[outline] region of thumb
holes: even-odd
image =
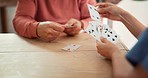
[[[112,7],[103,7],[105,8],[100,8],[97,10],[99,13],[103,13],[110,12],[111,8]]]
[[[107,39],[101,36],[100,39],[102,43],[107,43],[109,41]]]
[[[66,24],[66,25],[71,26],[75,24],[76,22],[76,20],[74,19],[70,19]]]

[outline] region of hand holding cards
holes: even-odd
[[[90,21],[88,26],[85,31],[93,37],[98,41],[100,41],[100,36],[104,36],[102,37],[107,38],[107,40],[111,41],[112,42],[117,42],[119,39],[119,35],[117,35],[115,31],[108,26],[110,25],[102,24],[101,23],[101,18],[98,12],[97,11],[98,8],[89,4],[87,4],[90,15],[92,20],[93,20],[95,21]]]

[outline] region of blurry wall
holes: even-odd
[[[1,27],[2,27],[1,23],[1,19],[0,20],[0,30],[1,32]],[[1,17],[1,15],[0,13],[0,19]],[[0,12],[1,13],[1,9]]]
[[[7,23],[8,27],[8,31],[11,32],[15,32],[15,30],[14,30],[12,21],[15,14],[15,6],[10,6],[12,7],[8,7],[6,8],[7,14],[7,19],[8,25]]]
[[[145,1],[138,1],[128,0],[124,0],[122,1],[117,5],[120,7],[132,14],[134,16],[141,22],[146,26],[148,26],[148,22],[147,20],[148,16],[148,12],[147,8],[148,6],[148,2],[147,0]],[[126,45],[128,49],[131,49],[137,41],[137,40],[128,30],[122,23],[117,21],[113,21],[113,26],[116,31],[120,36],[121,41]]]

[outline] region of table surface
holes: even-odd
[[[102,56],[97,53],[96,48],[95,40],[92,37],[85,33],[82,33],[76,36],[72,37],[63,36],[53,42],[49,43],[50,42],[44,42],[37,39],[29,39],[21,37],[13,33],[9,34],[0,34],[0,46],[1,44],[0,51],[0,78],[112,78],[112,71],[111,62]],[[69,44],[73,44],[72,43],[81,45],[81,47],[77,50],[73,52],[69,52],[63,51],[60,49],[62,48]],[[117,43],[118,47],[120,48],[121,52],[126,52],[126,48],[120,43]]]

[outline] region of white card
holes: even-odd
[[[119,39],[119,35],[112,29],[107,25],[103,25],[103,29],[101,33],[103,34],[101,34],[104,38],[108,38],[106,39],[112,42],[117,42]]]
[[[104,36],[102,37],[107,38],[107,40],[111,41],[112,42],[117,42],[119,39],[119,35],[115,34],[117,33],[107,25],[105,24],[101,24],[101,19],[100,15],[97,11],[97,8],[99,8],[92,5],[88,4],[87,4],[90,15],[92,20],[95,20],[90,22],[89,23],[89,24],[85,31],[92,36],[97,40],[100,41],[100,36]]]
[[[112,29],[110,29],[109,32],[111,37],[110,41],[113,42],[117,42],[119,39],[119,35]]]
[[[92,21],[90,22],[89,23],[89,24],[85,31],[97,40],[99,41],[99,39],[101,35],[99,25],[100,24],[96,21]]]
[[[100,24],[101,18],[98,12],[97,11],[97,7],[93,6],[89,4],[87,4],[90,15],[92,19],[99,22]]]
[[[70,52],[72,52],[78,49],[79,47],[80,49],[80,45],[72,44],[68,45],[66,47],[62,48],[62,50]]]

